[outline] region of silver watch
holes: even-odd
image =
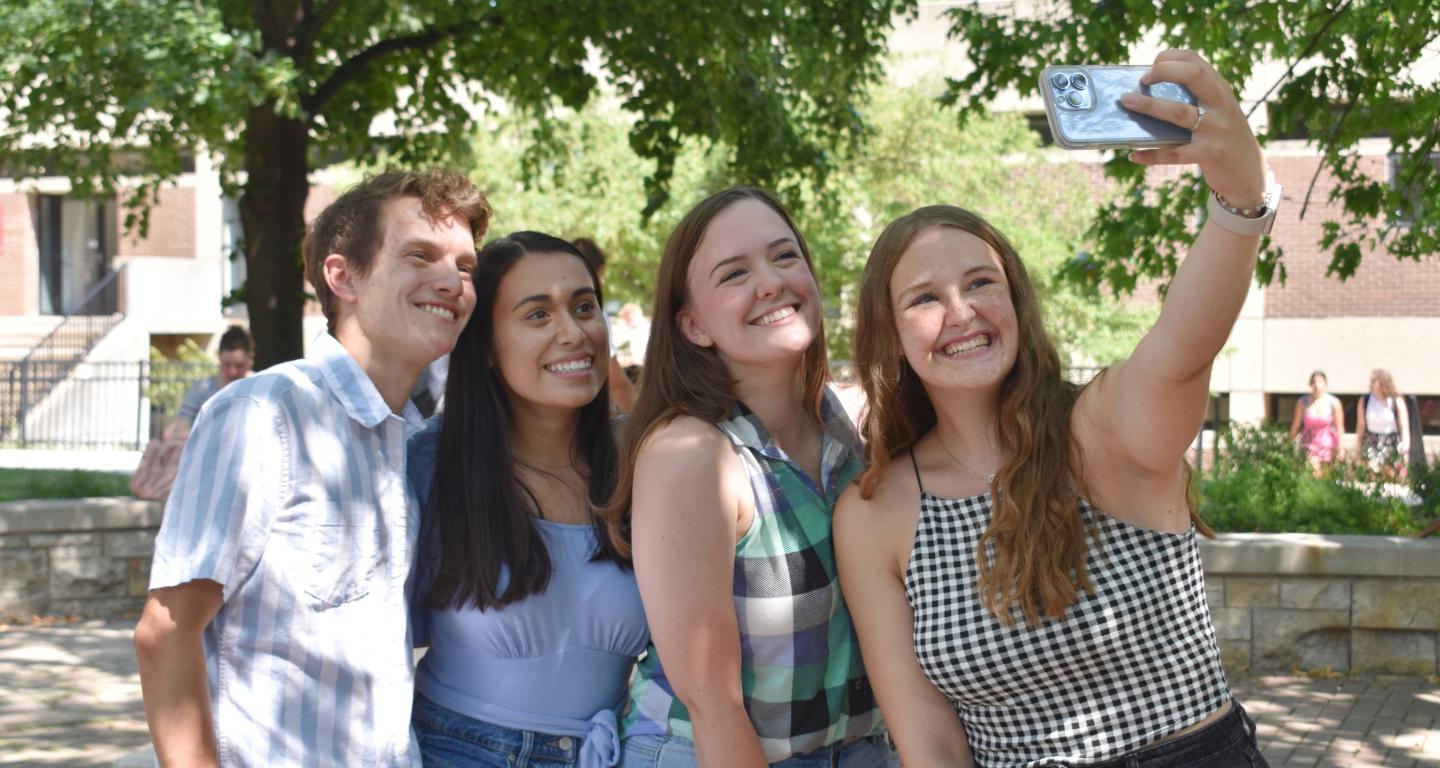
[[[1256,236],[1269,234],[1272,229],[1282,191],[1282,187],[1271,180],[1267,185],[1262,203],[1248,208],[1237,207],[1224,200],[1218,193],[1212,190],[1207,207],[1208,218],[1213,220],[1221,227],[1236,234],[1247,236]]]

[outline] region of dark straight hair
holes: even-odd
[[[427,502],[425,541],[438,537],[440,557],[431,588],[422,601],[431,610],[461,609],[469,605],[481,610],[497,608],[545,590],[551,573],[551,559],[531,517],[540,515],[536,496],[519,478],[511,450],[512,412],[508,391],[494,360],[494,307],[500,281],[514,264],[531,253],[570,253],[584,265],[596,287],[598,305],[600,284],[591,266],[570,242],[538,232],[522,231],[491,241],[479,250],[473,280],[476,296],[475,308],[451,355],[432,489]],[[618,470],[618,451],[611,428],[608,381],[591,402],[581,407],[571,450],[572,459],[586,476],[589,502],[597,508],[613,494]],[[597,514],[591,518],[599,545],[592,559],[625,563],[611,542],[603,519]],[[500,590],[502,565],[509,569],[509,584]]]

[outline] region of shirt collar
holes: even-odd
[[[844,467],[851,456],[859,457],[861,445],[857,434],[837,396],[828,386],[822,392],[821,412],[823,437],[821,470],[826,491],[833,490],[834,475]],[[738,399],[732,409],[730,418],[718,426],[738,446],[749,449],[768,458],[790,462],[789,458],[773,441],[758,417]]]
[[[375,428],[394,414],[372,381],[345,347],[328,332],[321,332],[311,343],[306,359],[317,366],[349,417],[369,429]],[[410,432],[418,431],[424,424],[417,408],[409,400],[398,417],[405,421]]]

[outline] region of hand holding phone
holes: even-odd
[[[1170,82],[1141,83],[1141,77],[1152,68],[1144,65],[1054,65],[1046,68],[1040,77],[1040,85],[1052,134],[1057,144],[1067,149],[1098,148],[1143,148],[1185,144],[1192,138],[1189,130],[1160,119],[1126,109],[1119,101],[1126,93],[1137,93],[1194,106],[1199,102],[1185,86]]]

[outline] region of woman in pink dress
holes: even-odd
[[[1308,461],[1313,472],[1318,476],[1325,465],[1337,458],[1341,438],[1344,434],[1344,413],[1339,399],[1328,393],[1328,381],[1323,371],[1313,371],[1309,380],[1311,391],[1297,402],[1290,432],[1292,438],[1299,434],[1301,443],[1306,449]]]

